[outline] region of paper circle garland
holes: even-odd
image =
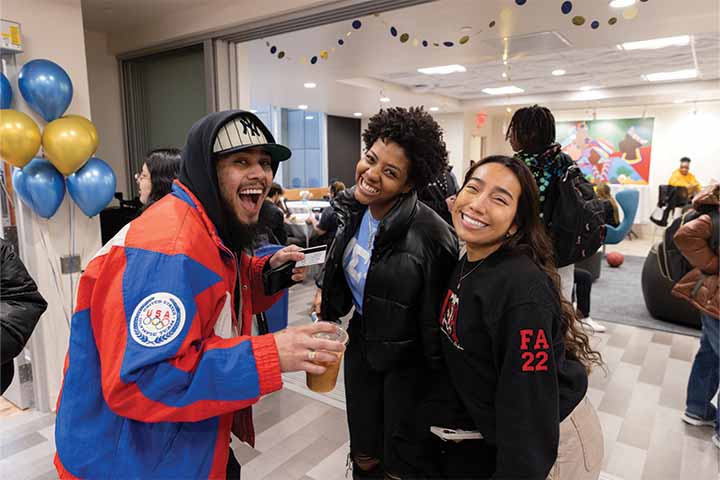
[[[586,22],[585,17],[581,16],[576,16],[572,18],[572,23],[577,26],[581,26]]]
[[[352,23],[352,28],[356,29],[354,30],[359,30],[362,26],[362,22],[359,20],[354,20]]]
[[[597,29],[599,26],[600,25],[598,21],[596,20],[594,20],[591,24],[591,28],[593,29]]]
[[[573,5],[571,1],[566,1],[562,3],[561,8],[562,13],[567,15],[568,14],[572,11]]]

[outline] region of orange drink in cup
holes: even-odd
[[[331,391],[335,388],[340,365],[342,358],[342,353],[331,352],[337,354],[337,361],[331,363],[323,362],[315,362],[326,367],[326,371],[322,374],[316,374],[306,373],[306,384],[309,389],[318,393],[326,393]],[[313,337],[322,339],[326,339],[341,342],[346,345],[349,338],[347,332],[338,324],[335,332],[323,332],[314,334]]]

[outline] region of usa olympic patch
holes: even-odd
[[[144,298],[135,308],[132,315],[130,325],[130,333],[134,341],[141,345],[149,347],[158,347],[168,344],[178,336],[183,328],[186,316],[185,307],[178,297],[166,292],[158,292]]]

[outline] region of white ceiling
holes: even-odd
[[[432,3],[361,19],[364,26],[347,39],[344,33],[353,30],[349,21],[247,43],[251,68],[251,97],[255,103],[269,103],[289,107],[307,103],[311,109],[347,116],[355,111],[375,112],[381,105],[378,101],[380,89],[398,105],[421,104],[440,107],[443,112],[467,111],[482,108],[488,111],[531,102],[540,102],[566,107],[580,103],[587,106],[666,103],[678,98],[697,100],[720,97],[720,51],[719,2],[715,0],[652,0],[637,3],[639,13],[633,21],[624,19],[621,10],[610,8],[606,0],[575,0],[572,14],[564,16],[560,10],[561,0],[530,0],[521,8],[511,0],[441,0]],[[615,45],[623,42],[686,34],[692,35],[691,45],[654,50],[620,51]],[[642,74],[697,67],[700,73],[697,80],[660,85],[645,81]],[[416,68],[457,63],[464,65],[468,72],[441,76],[429,76],[418,73]],[[413,38],[432,42],[455,41],[463,35],[461,27],[472,27],[467,45],[449,48],[413,46]],[[524,88],[525,94],[492,98],[480,91],[484,88],[509,84]],[[302,64],[300,60],[334,46],[337,50],[315,65]],[[410,34],[410,40],[404,44],[389,35],[389,25]],[[269,54],[266,41],[284,51],[290,60],[280,60]],[[588,85],[598,88],[601,99],[592,100],[578,89]],[[508,37],[508,71],[502,61],[504,36]],[[580,13],[588,19],[584,26],[574,26],[570,19]],[[318,89],[305,90],[302,82],[317,82]],[[552,77],[551,70],[565,68],[567,75]],[[598,19],[602,25],[596,30],[590,28],[591,19]],[[342,48],[337,48],[336,40],[342,37],[348,41]],[[612,15],[619,19],[613,27],[606,22]],[[503,72],[509,73],[510,83],[502,77]],[[492,20],[497,21],[494,28],[487,27]]]
[[[251,100],[257,104],[271,104],[292,108],[305,103],[311,110],[346,116],[358,111],[368,114],[378,110],[380,89],[392,99],[391,105],[421,105],[441,107],[441,112],[478,111],[494,112],[512,106],[536,102],[562,107],[668,103],[677,98],[692,100],[720,99],[720,2],[716,0],[652,0],[637,2],[638,16],[631,20],[623,19],[623,11],[611,8],[606,0],[573,0],[574,9],[568,16],[560,12],[561,0],[528,0],[524,6],[517,6],[514,0],[439,0],[431,3],[365,18],[361,30],[353,30],[348,21],[242,44],[238,50],[247,54]],[[137,26],[175,10],[213,4],[212,0],[82,0],[86,28],[114,32]],[[692,45],[649,51],[619,51],[616,43],[687,34],[692,36]],[[641,74],[698,67],[700,74],[698,80],[658,84],[643,80]],[[443,76],[428,76],[417,73],[416,68],[458,63],[468,68],[466,73]],[[507,85],[502,72],[509,73],[511,83],[526,90],[520,95],[491,97],[479,91],[483,88]],[[465,46],[414,48],[413,39],[435,42],[458,39],[467,33],[471,38]],[[301,63],[301,58],[316,55],[327,49],[330,57],[313,66]],[[578,89],[587,84],[598,88],[600,99],[592,100]],[[389,35],[390,24],[411,37],[405,44]],[[286,60],[279,60],[269,53],[266,41],[286,52]],[[502,62],[504,37],[508,37],[508,71]],[[583,15],[588,21],[582,26],[572,25],[574,15]],[[563,77],[553,77],[550,72],[560,67],[568,72]],[[315,82],[319,86],[311,91],[302,87],[303,82]],[[601,27],[591,30],[590,22],[597,18]],[[610,16],[619,19],[614,26],[607,25]],[[339,37],[347,42],[340,48],[337,43]],[[471,27],[468,34],[462,27]]]

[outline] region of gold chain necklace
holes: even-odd
[[[458,295],[460,292],[461,284],[464,279],[471,274],[478,268],[480,267],[487,257],[480,260],[477,265],[476,265],[468,272],[466,272],[463,276],[462,272],[465,266],[466,262],[467,256],[464,256],[460,271],[460,276],[458,280],[457,287]]]

